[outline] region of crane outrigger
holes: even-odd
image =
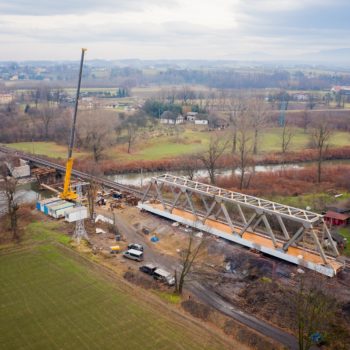
[[[73,149],[75,137],[75,133],[77,114],[80,91],[81,82],[84,56],[87,49],[83,48],[82,49],[79,74],[75,103],[73,118],[73,122],[71,130],[69,146],[68,151],[68,158],[66,164],[66,168],[64,181],[63,192],[58,196],[63,199],[75,201],[78,197],[76,192],[72,189],[71,184],[71,176],[73,165],[74,160],[72,156]]]

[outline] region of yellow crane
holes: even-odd
[[[66,164],[66,168],[64,182],[63,192],[58,196],[61,198],[67,200],[76,200],[78,196],[76,192],[72,189],[71,184],[71,176],[73,165],[73,159],[72,155],[75,137],[75,133],[77,114],[79,97],[80,93],[80,89],[82,74],[84,56],[87,49],[83,48],[82,49],[79,74],[75,103],[74,111],[72,129],[71,127],[70,141],[68,151],[68,158]]]

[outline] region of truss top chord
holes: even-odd
[[[162,183],[189,190],[190,191],[212,197],[220,198],[226,201],[240,204],[240,205],[251,208],[257,211],[261,210],[261,211],[275,215],[279,215],[288,219],[299,221],[309,225],[323,221],[323,216],[310,211],[281,204],[253,196],[227,190],[221,188],[206,184],[190,180],[184,177],[175,176],[170,174],[164,174],[151,179],[153,183]]]

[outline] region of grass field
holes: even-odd
[[[112,273],[80,256],[70,248],[63,246],[68,244],[67,236],[57,233],[58,224],[42,223],[32,223],[27,227],[28,236],[20,246],[0,248],[0,349],[8,350],[15,349],[121,349],[125,350],[152,349],[228,349],[227,344],[204,329],[166,308],[159,302],[152,299],[148,300],[146,295],[133,290],[122,282],[115,279]]]
[[[23,142],[19,143],[6,144],[7,146],[24,152],[47,156],[53,158],[60,158],[67,159],[68,144],[67,146],[57,144],[54,142]],[[76,158],[83,157],[88,155],[88,153],[79,151],[80,150],[74,150],[74,155]]]
[[[146,140],[139,141],[134,147],[130,155],[125,152],[125,146],[121,147],[119,146],[112,148],[108,155],[112,158],[124,160],[154,160],[181,156],[201,152],[206,150],[211,136],[215,135],[211,132],[206,132],[196,131],[186,128],[180,135],[180,142],[175,142],[176,137],[172,136],[163,136]],[[276,152],[280,152],[281,148],[281,129],[277,128],[271,128],[263,131],[259,139],[258,149],[259,153]],[[309,141],[309,135],[304,133],[302,129],[296,128],[294,137],[291,142],[290,150],[299,151],[308,147]],[[332,135],[330,142],[331,147],[342,147],[350,144],[350,133],[342,132],[337,132]],[[229,137],[228,131],[221,131],[222,138]]]
[[[343,252],[343,254],[349,257],[350,257],[350,228],[348,227],[344,227],[339,229],[339,233],[345,238],[347,239],[347,244]]]
[[[182,129],[177,142],[175,135],[165,135],[148,139],[139,139],[136,144],[132,147],[132,152],[128,155],[126,145],[120,145],[112,147],[104,153],[110,158],[123,161],[146,160],[156,160],[181,156],[201,152],[206,150],[211,136],[215,135],[211,132],[205,131],[193,130],[188,127]],[[52,142],[42,142],[26,143],[9,144],[10,147],[24,151],[44,155],[55,158],[66,158],[66,147]],[[258,150],[259,153],[275,152],[280,152],[281,148],[281,128],[270,128],[262,131],[259,139]],[[308,147],[310,137],[301,129],[295,128],[295,134],[290,145],[290,150],[299,151]],[[350,145],[350,133],[344,132],[335,132],[330,139],[330,147],[340,147]],[[75,151],[75,157],[84,157],[89,153]],[[229,131],[221,131],[222,137],[229,137]]]
[[[341,194],[343,195],[335,199],[334,195],[322,192],[318,192],[316,193],[310,193],[302,195],[296,196],[274,196],[267,199],[280,203],[294,207],[306,209],[306,207],[310,207],[312,211],[319,212],[323,211],[326,205],[350,199],[350,192],[345,192]]]

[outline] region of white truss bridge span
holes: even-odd
[[[138,205],[139,208],[209,233],[214,235],[310,269],[331,277],[344,268],[344,263],[338,261],[339,254],[336,244],[333,240],[322,215],[309,211],[277,203],[260,198],[232,191],[169,174],[153,177],[151,182]]]

